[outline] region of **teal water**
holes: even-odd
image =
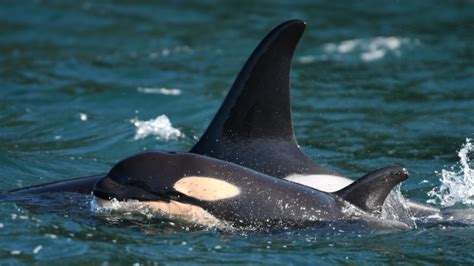
[[[143,1],[1,1],[0,9],[0,189],[12,189],[44,182],[105,172],[118,160],[142,150],[188,151],[204,130],[221,103],[240,68],[253,49],[270,29],[287,19],[300,18],[308,21],[307,29],[296,51],[292,72],[293,119],[299,145],[315,160],[341,173],[355,177],[388,164],[398,163],[406,166],[412,175],[400,188],[405,197],[423,202],[431,200],[438,206],[454,204],[458,208],[472,208],[474,180],[469,163],[469,138],[474,138],[474,1],[359,1],[355,2],[297,1],[265,2],[239,1],[224,3],[211,1],[162,3]],[[91,213],[89,201],[69,195],[62,199],[42,197],[23,204],[0,202],[0,264],[105,264],[185,264],[228,263],[232,264],[397,263],[474,263],[472,248],[474,230],[473,226],[440,224],[399,232],[352,233],[305,230],[265,233],[230,233],[209,229],[195,230],[167,221],[137,217],[123,220]],[[148,121],[165,114],[182,136],[135,138],[137,130],[131,119]],[[462,148],[467,153],[462,159],[457,154]],[[449,173],[461,182],[449,181]]]

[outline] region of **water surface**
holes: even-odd
[[[430,200],[439,206],[453,204],[460,208],[471,208],[474,185],[467,138],[474,138],[474,11],[473,1],[396,1],[366,2],[288,1],[257,3],[251,1],[219,2],[214,1],[162,3],[143,1],[1,1],[0,11],[0,189],[11,189],[54,180],[105,172],[118,160],[142,150],[162,150],[185,151],[190,149],[212,118],[245,60],[264,35],[273,27],[287,19],[299,18],[308,21],[307,29],[296,52],[292,72],[293,118],[298,142],[311,158],[343,174],[356,178],[370,170],[394,163],[405,165],[412,175],[400,188],[405,197],[423,202]],[[470,247],[474,239],[474,227],[442,224],[399,232],[352,233],[335,231],[326,233],[308,229],[270,233],[231,233],[214,230],[195,230],[161,220],[143,217],[114,221],[91,213],[89,201],[68,195],[61,199],[42,197],[24,205],[7,202],[0,203],[0,264],[130,264],[229,263],[233,264],[396,263],[474,263],[474,256]],[[155,130],[156,135],[140,135],[136,124],[154,119],[162,115],[171,122]],[[443,187],[463,188],[452,201],[452,191]],[[457,154],[463,147],[466,153],[462,160]],[[441,178],[450,173],[455,180]]]

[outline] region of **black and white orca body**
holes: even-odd
[[[122,200],[139,200],[159,209],[169,209],[170,214],[206,212],[202,217],[245,224],[259,223],[267,219],[291,223],[298,221],[345,219],[341,209],[348,202],[369,213],[378,211],[385,198],[383,194],[388,193],[393,186],[382,182],[386,176],[397,176],[397,182],[402,175],[399,168],[389,168],[370,173],[360,180],[378,180],[370,185],[361,186],[359,181],[354,181],[316,163],[303,153],[296,142],[291,118],[290,85],[289,73],[294,50],[305,28],[305,22],[294,20],[280,25],[267,35],[252,54],[242,69],[218,112],[204,134],[188,154],[158,153],[134,156],[119,163],[108,174],[63,181],[15,190],[11,192],[22,193],[74,192],[87,194],[94,193],[102,205],[111,198]],[[188,185],[197,183],[201,193],[191,194],[179,189]],[[227,197],[209,192],[222,185],[228,189]],[[215,200],[209,200],[203,191],[215,196]],[[430,207],[426,207],[426,213],[432,214]],[[347,193],[358,188],[358,193]],[[297,206],[304,207],[305,211],[299,210]],[[285,210],[286,204],[293,207]],[[368,215],[366,220],[373,216]]]
[[[275,178],[235,164],[200,155],[189,153],[176,153],[150,152],[133,156],[116,164],[108,174],[96,184],[93,194],[99,204],[107,206],[109,200],[113,199],[124,202],[134,200],[145,203],[150,208],[162,213],[183,218],[187,221],[193,221],[204,224],[214,224],[219,221],[239,227],[269,228],[282,227],[298,227],[327,222],[367,220],[375,220],[387,195],[394,186],[407,178],[406,170],[396,166],[384,168],[364,176],[352,185],[335,193],[327,193],[281,179]],[[402,224],[384,221],[391,227],[407,227]]]

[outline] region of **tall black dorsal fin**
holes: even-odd
[[[389,166],[374,171],[367,174],[345,188],[334,193],[345,200],[367,212],[375,214],[381,213],[382,207],[386,198],[392,189],[398,184],[408,178],[408,173],[405,168],[398,166]]]
[[[305,22],[298,20],[293,20],[281,24],[271,31],[261,42],[244,65],[215,117],[197,145],[192,150],[198,150],[205,146],[211,145],[220,139],[263,138],[268,138],[272,137],[289,141],[294,141],[294,135],[291,121],[290,86],[289,76],[293,54],[297,44],[305,28]]]
[[[292,126],[290,92],[290,76],[291,62],[296,46],[304,31],[306,23],[300,20],[292,20],[281,24],[271,31],[256,48],[243,67],[218,112],[204,134],[196,145],[190,151],[242,165],[275,177],[284,177],[290,174],[309,173],[333,174],[333,172],[315,164],[300,150],[296,142]]]

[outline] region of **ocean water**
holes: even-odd
[[[7,190],[45,182],[106,172],[118,160],[142,150],[188,151],[199,138],[216,112],[243,63],[264,35],[278,24],[288,19],[300,18],[307,21],[307,29],[296,51],[291,74],[293,117],[298,143],[311,158],[345,175],[357,178],[370,170],[391,164],[403,164],[410,172],[410,177],[399,189],[403,197],[433,204],[438,207],[451,206],[472,212],[474,197],[473,163],[468,160],[474,156],[474,1],[278,1],[253,2],[179,1],[166,3],[145,1],[0,1],[0,189]],[[16,202],[0,201],[0,265],[43,264],[122,265],[187,264],[315,264],[410,263],[425,264],[456,263],[474,264],[474,226],[467,224],[437,223],[404,231],[352,232],[337,230],[326,232],[310,229],[273,232],[233,232],[195,227],[147,215],[116,216],[92,212],[90,200],[65,194],[62,198],[43,196]]]

